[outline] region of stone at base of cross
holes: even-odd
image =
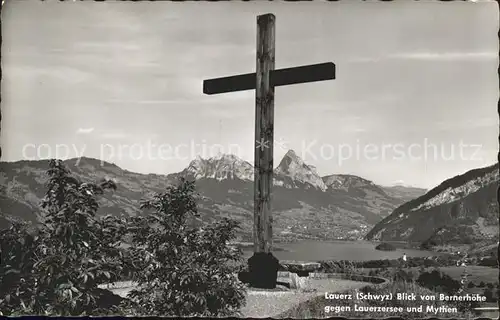
[[[249,258],[248,263],[248,282],[252,287],[266,289],[272,289],[276,288],[279,268],[280,267],[279,260],[273,256],[271,252],[267,253],[263,252],[255,252],[252,257]]]

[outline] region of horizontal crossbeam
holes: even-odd
[[[280,86],[320,81],[335,79],[335,64],[332,62],[318,64],[281,69],[271,71],[270,76],[271,85],[275,87]],[[256,73],[249,73],[240,75],[205,80],[203,83],[203,93],[211,95],[216,94],[248,90],[256,89]]]

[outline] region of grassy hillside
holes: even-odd
[[[498,184],[498,169],[496,164],[488,167],[474,170],[447,180],[424,195],[408,202],[395,209],[392,214],[385,218],[374,227],[365,237],[369,240],[374,239],[384,241],[402,241],[423,242],[427,240],[432,241],[434,245],[470,243],[487,239],[497,239],[498,233],[498,205],[496,199]]]

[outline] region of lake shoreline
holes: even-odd
[[[400,259],[405,253],[408,258],[413,257],[432,257],[441,255],[443,253],[429,250],[423,250],[405,245],[402,243],[390,242],[396,249],[392,251],[379,251],[374,248],[382,242],[377,241],[359,240],[301,240],[303,241],[285,242],[281,242],[275,243],[273,250],[274,255],[280,260],[315,261],[341,260],[358,261],[393,259]],[[253,243],[245,242],[236,243],[242,250],[247,258],[253,254]]]

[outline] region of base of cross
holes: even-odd
[[[240,272],[238,276],[241,281],[250,285],[250,287],[262,289],[272,289],[276,288],[278,275],[278,271],[280,266],[279,260],[273,256],[271,252],[267,253],[263,252],[255,252],[248,260],[248,271]]]

